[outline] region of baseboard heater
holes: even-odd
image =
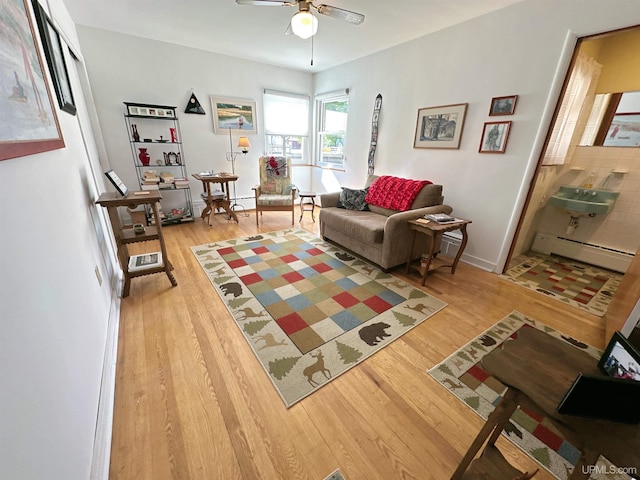
[[[538,232],[535,238],[531,249],[537,252],[547,254],[554,254],[580,261],[590,264],[622,273],[626,271],[635,254],[563,237],[550,235]]]

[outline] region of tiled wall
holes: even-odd
[[[533,223],[533,230],[565,237],[635,254],[640,246],[640,148],[630,147],[621,148],[613,147],[590,147],[576,147],[570,163],[562,166],[543,167],[536,184],[537,202],[540,208],[537,212],[537,219]],[[613,210],[609,214],[580,218],[578,228],[571,234],[566,233],[570,215],[547,204],[548,196],[556,192],[560,185],[570,185],[581,186],[592,172],[595,172],[594,187],[602,187],[621,192]],[[612,173],[620,170],[628,173]]]

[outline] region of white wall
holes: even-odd
[[[491,270],[501,270],[542,145],[575,42],[562,55],[567,35],[584,36],[640,23],[640,10],[635,0],[604,2],[597,0],[527,0],[511,7],[315,75],[314,88],[318,93],[347,87],[351,88],[350,99],[349,134],[346,145],[347,167],[345,172],[314,171],[313,188],[318,191],[338,185],[359,186],[364,185],[373,103],[376,95],[381,92],[383,100],[379,131],[375,173],[429,179],[444,186],[445,203],[453,205],[455,214],[473,220],[469,228],[470,239],[463,260]],[[418,108],[468,102],[467,114],[459,150],[413,149],[413,139]],[[505,154],[477,154],[484,122],[498,119],[514,121]],[[515,115],[507,117],[488,117],[491,97],[519,94]]]
[[[94,181],[94,167],[87,152],[96,150],[90,132],[85,147],[79,122],[88,117],[74,62],[67,56],[70,66],[70,77],[80,115],[72,116],[59,110],[54,95],[53,99],[66,147],[62,149],[0,162],[0,216],[3,225],[0,231],[0,318],[0,469],[2,478],[21,480],[44,479],[84,480],[88,479],[91,465],[108,323],[113,311],[113,294],[108,276],[113,270],[109,235],[102,210],[94,204],[102,181]],[[72,40],[75,36],[67,11],[60,1],[50,1],[53,16]],[[97,266],[105,280],[100,287],[94,272]]]
[[[198,199],[203,187],[191,175],[205,170],[231,171],[231,166],[224,155],[230,149],[228,134],[213,134],[210,96],[230,97],[255,101],[257,105],[258,135],[248,135],[252,146],[248,154],[239,156],[236,162],[236,173],[239,177],[236,190],[238,197],[254,196],[251,188],[259,182],[258,159],[264,152],[264,140],[262,94],[264,88],[310,94],[312,82],[310,74],[180,46],[78,25],[78,33],[87,62],[90,79],[111,166],[131,189],[137,188],[137,180],[123,116],[125,109],[123,101],[177,106],[186,164],[194,199]],[[190,97],[192,88],[207,115],[184,114],[184,110]],[[308,185],[308,168],[294,168],[294,182]],[[237,152],[238,135],[233,135],[233,149]],[[251,203],[243,200],[238,202],[253,208]]]

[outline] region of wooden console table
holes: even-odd
[[[413,232],[413,235],[408,255],[406,267],[406,274],[410,273],[416,237],[418,233],[431,237],[431,245],[426,265],[419,270],[423,269],[421,286],[424,285],[428,274],[432,271],[442,267],[450,267],[453,275],[468,241],[467,225],[473,221],[462,219],[459,222],[443,224],[430,221],[426,223],[422,221],[412,220],[408,221],[409,227]],[[434,262],[434,258],[437,252],[435,251],[436,245],[440,244],[442,236],[445,232],[453,231],[459,229],[462,233],[462,241],[455,258],[451,264],[439,262]]]
[[[222,175],[218,174],[210,175],[192,174],[194,178],[202,182],[205,194],[204,198],[206,206],[201,215],[202,220],[208,216],[208,224],[211,225],[211,215],[214,209],[224,209],[228,215],[228,219],[232,219],[238,224],[238,218],[231,208],[229,197],[229,182],[238,180],[238,176],[234,175]],[[224,197],[219,198],[213,197],[211,193],[211,184],[221,184]]]
[[[125,196],[112,192],[102,193],[96,202],[107,209],[116,243],[119,262],[124,274],[124,284],[121,296],[125,297],[129,295],[131,278],[162,272],[166,273],[172,285],[177,287],[177,283],[172,273],[173,267],[168,258],[163,235],[158,203],[162,198],[158,190],[149,190],[151,191],[130,192]],[[129,267],[130,256],[126,245],[142,242],[155,240],[159,241],[162,258],[162,264],[158,266],[153,266],[130,272]],[[155,224],[144,227],[144,233],[136,234],[132,228],[124,229],[118,213],[118,207],[127,207],[132,210],[141,205],[150,205],[154,214]]]
[[[517,339],[505,341],[504,345],[484,357],[481,362],[483,369],[509,388],[506,392],[465,455],[451,479],[460,479],[479,450],[488,438],[488,445],[493,445],[517,407],[521,406],[539,413],[547,418],[567,440],[583,453],[569,479],[586,479],[601,454],[619,468],[628,468],[640,473],[640,426],[560,414],[557,407],[579,373],[590,375],[601,375],[597,367],[597,360],[586,353],[535,328],[524,327],[519,330]]]

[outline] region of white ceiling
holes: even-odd
[[[63,0],[76,24],[84,25],[181,45],[305,71],[316,72],[365,56],[511,5],[523,0],[319,0],[329,5],[365,14],[364,24],[356,26],[327,16],[317,15],[319,22],[318,34],[313,38],[313,66],[309,65],[312,57],[312,41],[284,35],[290,19],[297,11],[297,7],[240,6],[231,0]]]

